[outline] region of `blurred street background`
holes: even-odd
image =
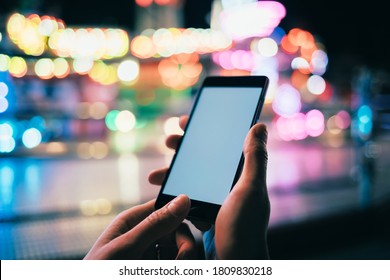
[[[147,177],[151,170],[169,165],[173,152],[164,146],[166,135],[182,133],[178,125],[178,116],[189,113],[195,93],[206,76],[267,75],[271,80],[261,119],[269,128],[269,148],[268,187],[272,206],[269,238],[271,259],[390,259],[390,181],[388,173],[390,169],[390,59],[388,49],[390,43],[386,11],[378,0],[363,4],[352,1],[308,1],[197,0],[113,0],[108,2],[64,0],[0,0],[0,259],[81,259],[105,227],[120,211],[156,197],[159,188],[148,183]],[[201,233],[194,229],[201,249]]]

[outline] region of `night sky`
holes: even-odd
[[[287,14],[280,25],[287,30],[295,27],[299,27],[310,31],[322,41],[326,47],[330,60],[328,75],[339,75],[344,72],[350,72],[353,67],[367,66],[373,69],[387,69],[390,64],[390,56],[389,52],[390,40],[389,24],[385,19],[390,18],[389,13],[385,6],[386,1],[316,0],[287,0],[281,1],[287,9]],[[53,14],[61,18],[69,25],[117,26],[130,29],[134,27],[135,4],[133,0],[112,0],[108,1],[76,0],[37,0],[33,1],[21,0],[0,0],[0,14],[5,15],[17,7],[27,10],[38,10],[38,12]],[[211,0],[184,0],[185,27],[209,27],[206,19],[211,7]]]

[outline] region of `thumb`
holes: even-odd
[[[266,145],[267,141],[267,128],[265,124],[259,123],[252,127],[247,136],[245,142],[243,151],[244,153],[244,165],[242,173],[240,179],[240,186],[249,188],[254,187],[258,188],[258,185],[266,187],[266,176],[268,157]]]
[[[129,245],[137,248],[141,251],[145,250],[154,242],[170,233],[177,228],[188,215],[190,208],[190,199],[184,195],[180,195],[166,205],[164,207],[153,212],[136,226],[122,237],[133,241]]]

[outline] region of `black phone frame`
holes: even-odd
[[[194,112],[203,89],[206,87],[257,87],[262,89],[250,127],[256,124],[260,116],[268,87],[269,81],[268,77],[264,76],[207,76],[204,80],[202,85],[198,91],[190,113],[188,122],[186,128],[190,123]],[[221,205],[191,199],[191,209],[187,218],[190,220],[197,220],[214,223]],[[172,159],[171,163],[161,187],[155,203],[155,209],[161,208],[175,198],[176,196],[169,195],[163,193],[164,188],[170,173],[177,154],[180,150],[181,142],[180,140],[175,154]],[[231,191],[241,175],[244,161],[244,155],[242,153],[230,191]],[[186,133],[184,133],[182,140],[185,138]]]

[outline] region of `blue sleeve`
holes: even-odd
[[[215,229],[214,224],[209,230],[203,233],[203,240],[205,255],[205,259],[208,260],[213,260],[217,259],[216,254],[214,238],[215,236]]]

